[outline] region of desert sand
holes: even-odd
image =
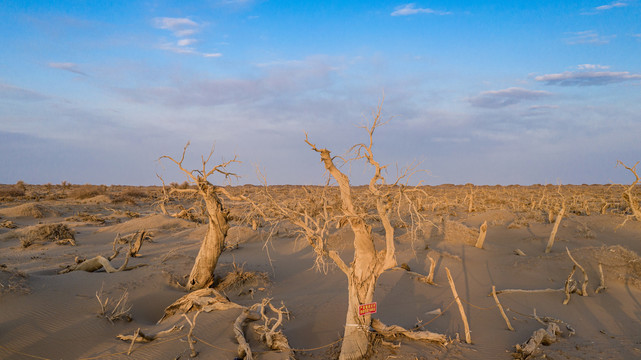
[[[641,222],[634,219],[622,195],[627,186],[583,185],[569,186],[463,186],[424,186],[412,195],[418,210],[414,215],[401,204],[393,213],[397,263],[405,268],[386,271],[378,281],[374,298],[377,304],[376,319],[408,329],[419,328],[446,335],[446,345],[403,339],[374,342],[371,359],[512,359],[516,344],[523,344],[538,330],[557,323],[560,333],[554,343],[539,346],[529,358],[574,359],[632,359],[641,358],[641,264],[637,254],[641,251]],[[169,215],[161,214],[158,204],[163,195],[159,187],[3,184],[0,193],[0,359],[190,359],[188,319],[177,314],[158,324],[166,307],[187,293],[177,285],[188,276],[206,230],[200,199],[173,195],[166,205]],[[347,307],[347,280],[343,273],[330,264],[323,272],[315,269],[315,252],[288,221],[268,222],[252,213],[250,207],[242,202],[225,201],[231,220],[224,250],[215,272],[220,292],[239,305],[250,306],[267,297],[275,307],[285,306],[289,313],[280,325],[297,359],[332,359],[338,356]],[[238,308],[201,313],[192,331],[199,359],[235,359],[238,346],[232,326],[242,310]],[[126,240],[143,229],[147,234],[137,255],[128,259],[128,271],[60,272],[80,259],[112,256],[115,246],[124,248],[111,262],[115,269],[125,263]],[[261,201],[267,191],[281,204],[294,203],[310,194],[321,194],[322,187],[280,186],[234,186],[227,191]],[[331,227],[327,242],[347,262],[351,261],[353,234],[348,226]],[[249,322],[244,333],[256,359],[286,359],[288,355],[267,349],[253,328],[262,321]],[[116,339],[118,335],[151,334],[174,327],[184,327],[145,344]],[[467,343],[462,317],[447,280],[446,267],[450,270],[469,325],[471,343]],[[491,294],[492,288],[551,291],[499,293],[498,298],[514,331],[510,331]],[[588,277],[585,295],[580,293],[585,277],[580,268],[575,268],[568,301],[564,289],[574,265],[566,248]],[[562,203],[566,205],[550,253],[544,253]],[[370,219],[377,246],[383,245],[384,235],[380,222]],[[434,286],[417,280],[430,272],[430,257],[435,260]],[[482,223],[487,222],[487,234],[482,248],[475,247]],[[371,207],[362,188],[355,188],[363,210]],[[236,282],[221,288],[219,282],[231,273],[240,274]],[[58,228],[42,228],[57,223]],[[125,240],[114,242],[118,235]]]

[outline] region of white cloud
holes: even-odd
[[[195,39],[188,38],[186,39],[182,39],[178,40],[177,45],[180,46],[187,46],[197,42],[197,40]]]
[[[204,24],[200,23],[200,24],[188,18],[177,18],[162,17],[154,19],[154,26],[157,28],[171,31],[174,37],[178,38],[175,43],[165,41],[158,46],[158,48],[178,54],[183,54],[200,55],[206,57],[219,57],[223,54],[217,53],[204,53],[192,46],[198,42],[198,39],[191,37],[187,37],[198,33],[203,28]]]
[[[423,14],[446,15],[451,14],[451,12],[442,11],[436,10],[429,8],[417,8],[415,3],[410,3],[402,6],[396,7],[394,12],[391,13],[391,16],[405,16],[419,14],[423,13]]]
[[[616,1],[609,4],[595,7],[595,10],[600,11],[610,10],[611,9],[621,7],[625,7],[629,5],[628,3],[619,1]]]
[[[548,74],[535,77],[536,81],[544,82],[548,85],[569,86],[600,86],[635,80],[641,80],[641,74],[631,74],[628,72],[608,72],[586,71],[580,72],[566,72],[554,74]]]
[[[159,45],[160,49],[168,51],[179,54],[196,54],[198,53],[194,48],[186,46],[177,46],[173,43],[163,43]]]
[[[616,37],[616,35],[599,35],[596,31],[592,30],[570,33],[571,37],[565,38],[565,42],[572,45],[579,44],[595,44],[599,45],[606,44]]]
[[[52,62],[48,64],[49,67],[63,70],[85,76],[89,76],[86,73],[78,69],[78,65],[74,63],[66,62],[60,63],[54,62]]]
[[[595,64],[581,64],[576,67],[580,70],[600,70],[609,69],[610,67],[611,66],[607,66]]]
[[[522,88],[517,88],[513,87],[511,88],[495,91],[488,91],[482,92],[478,95],[468,99],[471,104],[476,107],[489,108],[501,108],[516,104],[525,100],[533,100],[552,95],[550,92],[542,91],[530,90]]]
[[[155,18],[154,21],[155,27],[158,28],[172,31],[176,37],[182,37],[194,34],[199,30],[200,26],[199,24],[187,18],[173,18],[164,17],[160,18]]]

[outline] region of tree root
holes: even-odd
[[[208,288],[196,290],[180,298],[166,308],[163,317],[157,322],[159,323],[176,314],[185,314],[191,311],[200,311],[209,312],[217,310],[224,310],[236,308],[243,308],[243,306],[232,302],[226,297],[214,289]]]
[[[294,355],[286,337],[279,328],[282,324],[284,316],[289,316],[289,312],[283,304],[279,309],[271,304],[271,299],[263,299],[261,303],[255,304],[248,308],[232,302],[213,288],[207,288],[194,291],[182,297],[166,308],[164,316],[157,322],[159,323],[176,314],[182,314],[190,324],[192,333],[195,323],[196,316],[190,321],[185,314],[194,311],[198,313],[232,309],[242,309],[233,326],[235,336],[238,343],[238,358],[252,359],[252,353],[244,334],[244,329],[248,321],[264,320],[264,324],[255,326],[254,329],[269,348],[287,354],[288,358],[293,359]],[[270,317],[265,314],[268,308],[278,316]],[[190,348],[194,354],[194,350],[191,344]]]
[[[280,308],[273,307],[269,299],[263,299],[261,306],[261,312],[260,310],[261,317],[264,321],[264,325],[260,325],[254,326],[254,330],[261,336],[261,340],[271,349],[286,353],[289,359],[294,359],[293,352],[286,337],[278,328],[282,323],[285,314],[289,317],[289,312],[283,304]],[[270,318],[265,315],[265,311],[268,304],[271,310],[277,314],[278,318]],[[270,325],[273,321],[274,325]]]

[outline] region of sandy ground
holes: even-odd
[[[436,260],[435,287],[417,281],[402,269],[383,273],[376,287],[377,317],[385,323],[411,328],[418,325],[453,339],[445,346],[409,340],[397,340],[398,349],[376,343],[372,359],[511,359],[515,344],[524,343],[535,330],[545,327],[532,316],[556,320],[563,334],[558,342],[540,348],[531,358],[572,359],[641,359],[641,264],[637,255],[641,249],[641,223],[631,219],[621,227],[627,212],[620,196],[621,189],[593,186],[578,186],[565,189],[569,205],[550,254],[543,253],[554,224],[554,187],[492,187],[476,190],[475,204],[469,212],[469,187],[444,186],[428,188],[420,210],[424,219],[414,240],[407,227],[396,221],[397,261],[424,275],[429,272],[429,256]],[[158,325],[165,308],[186,293],[171,284],[173,278],[182,281],[188,275],[205,232],[205,224],[161,214],[154,203],[158,198],[158,189],[143,188],[127,193],[125,188],[102,187],[97,195],[87,197],[42,186],[29,188],[26,196],[6,196],[0,205],[0,359],[188,359],[190,352],[186,340],[188,325],[183,317],[175,316]],[[265,274],[267,278],[225,292],[231,301],[248,306],[270,297],[275,305],[285,304],[291,315],[281,327],[298,359],[331,359],[337,356],[344,327],[347,302],[347,282],[343,273],[332,267],[326,274],[313,269],[315,255],[291,224],[281,223],[277,230],[265,223],[255,231],[239,215],[233,218],[227,240],[229,248],[223,252],[215,275],[223,277],[239,265],[245,271]],[[235,359],[237,345],[231,326],[241,310],[235,309],[201,314],[194,329],[198,359]],[[112,255],[115,235],[127,235],[143,229],[153,234],[151,240],[143,242],[139,257],[129,259],[129,266],[147,265],[116,273],[76,271],[58,275],[59,271],[76,259]],[[563,306],[564,292],[499,294],[499,298],[515,330],[509,331],[492,297],[488,297],[493,284],[499,289],[562,289],[573,265],[566,252],[566,246],[589,276],[588,297],[573,293],[569,303]],[[36,239],[25,248],[30,233],[41,224],[64,224],[75,232],[75,246]],[[167,329],[174,325],[187,325],[184,329],[146,344],[135,344],[129,356],[130,343],[116,339],[117,334],[132,334],[138,329],[148,333]],[[97,293],[111,305],[127,291],[131,322],[121,318],[112,322],[101,315]],[[445,267],[450,269],[470,325],[472,344],[466,344],[462,320],[446,278]],[[352,234],[348,227],[333,229],[329,240],[349,263]],[[284,359],[284,355],[269,350],[260,342],[251,322],[245,332],[257,359]],[[297,187],[274,188],[273,195],[284,202],[296,196]],[[489,224],[484,249],[473,247],[482,222]],[[170,214],[191,206],[192,200],[184,199],[168,203]],[[604,270],[606,291],[594,293],[599,283],[599,262]],[[379,248],[384,238],[380,224],[372,223]],[[124,262],[123,253],[111,261],[116,268]],[[584,276],[578,269],[574,276],[580,285]],[[549,200],[534,203],[547,190]],[[514,254],[518,248],[525,256]],[[242,214],[242,208],[231,214]]]

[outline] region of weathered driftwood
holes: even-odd
[[[521,293],[537,293],[556,292],[560,292],[564,291],[564,288],[553,289],[551,288],[547,288],[545,289],[512,289],[496,290],[496,295],[500,294]],[[486,296],[492,296],[492,292]]]
[[[237,318],[234,323],[233,327],[235,336],[238,343],[238,356],[242,359],[249,360],[253,359],[252,353],[249,345],[245,338],[244,333],[244,328],[246,321],[250,320],[253,321],[258,320],[261,318],[259,314],[253,313],[251,308],[244,308],[241,313]]]
[[[475,247],[480,248],[482,249],[486,237],[487,229],[487,221],[483,221],[485,222],[480,226],[480,229],[479,236],[475,245]]]
[[[513,251],[515,255],[522,256],[526,256],[526,254],[521,250],[517,248]]]
[[[550,252],[555,240],[556,234],[558,230],[561,221],[565,212],[566,208],[564,203],[558,215],[557,216],[551,233],[545,250],[545,254]]]
[[[125,341],[131,341],[141,343],[147,343],[157,339],[171,333],[182,330],[183,326],[173,326],[172,328],[155,333],[144,333],[139,329],[132,335],[124,335],[120,334],[115,337],[119,339]]]
[[[427,256],[427,257],[430,261],[430,268],[429,273],[426,280],[429,283],[438,286],[433,280],[435,271],[436,263],[434,259],[428,255]]]
[[[384,338],[390,340],[394,340],[401,336],[416,340],[434,342],[440,344],[446,344],[448,340],[445,335],[424,330],[422,331],[411,331],[397,325],[387,326],[379,320],[374,318],[371,324],[373,329]]]
[[[492,295],[498,307],[503,318],[504,319],[509,330],[514,331],[514,329],[511,324],[501,304],[500,303],[498,298],[496,294],[496,290],[494,284],[492,287]]]
[[[605,291],[607,288],[605,284],[604,274],[603,272],[602,265],[600,262],[598,265],[600,277],[600,283],[599,287],[595,290],[596,295],[597,294],[602,291]]]
[[[454,297],[459,309],[462,319],[464,326],[465,331],[466,343],[471,344],[471,336],[468,322],[467,317],[465,313],[464,308],[461,302],[458,294],[456,290],[455,285],[450,272],[446,266],[445,268],[446,272],[449,283]]]
[[[197,341],[193,340],[193,331],[195,327],[198,315],[203,311],[199,309],[196,313],[191,320],[190,320],[186,314],[181,315],[186,319],[186,321],[189,323],[190,327],[187,337],[187,341],[189,345],[190,351],[190,357],[192,358],[197,357],[198,353],[195,349],[194,345]]]
[[[576,270],[577,265],[573,265],[573,266],[572,270],[567,279],[565,283],[564,289],[565,295],[566,296],[563,302],[564,305],[568,304],[570,300],[571,295],[570,294],[575,291],[576,291],[576,282],[573,278],[573,276]]]
[[[163,317],[157,322],[160,323],[169,317],[178,314],[185,314],[191,311],[202,311],[209,312],[219,310],[224,310],[236,308],[242,308],[242,306],[232,302],[227,298],[214,289],[208,288],[194,291],[180,298],[166,308]]]
[[[62,274],[67,273],[74,271],[79,271],[94,272],[102,268],[104,268],[107,273],[112,273],[122,271],[126,271],[131,270],[144,265],[137,265],[132,267],[126,268],[129,260],[129,253],[124,263],[118,268],[114,268],[111,264],[109,260],[100,255],[90,259],[81,262],[76,264],[71,265],[59,271],[58,274]]]
[[[415,279],[420,282],[427,284],[438,286],[437,284],[433,282],[433,268],[429,275],[425,275],[408,270],[402,267],[395,267],[390,270],[401,270],[405,272],[411,277]]]
[[[287,359],[294,359],[294,354],[285,335],[278,328],[282,324],[284,314],[290,315],[284,305],[279,308],[274,307],[271,303],[269,299],[264,299],[261,305],[260,315],[264,321],[264,325],[258,325],[254,326],[254,330],[260,335],[261,339],[270,349],[279,351],[287,355]],[[265,313],[267,308],[267,304],[271,310],[277,314],[277,318],[270,318]]]
[[[137,231],[133,237],[130,242],[130,247],[129,252],[132,257],[136,257],[141,256],[138,254],[141,248],[143,241],[147,235],[147,232],[144,230],[140,231]]]
[[[584,276],[584,280],[581,286],[581,290],[577,290],[577,294],[578,293],[582,296],[588,296],[587,290],[588,280],[588,276],[585,270],[572,256],[568,248],[566,246],[566,251],[568,255],[574,264],[575,265],[581,270]]]
[[[540,344],[549,345],[557,341],[559,336],[561,333],[559,326],[555,323],[549,323],[546,329],[541,328],[535,331],[531,337],[524,343],[515,345],[517,358],[525,359],[526,358],[536,351]]]

